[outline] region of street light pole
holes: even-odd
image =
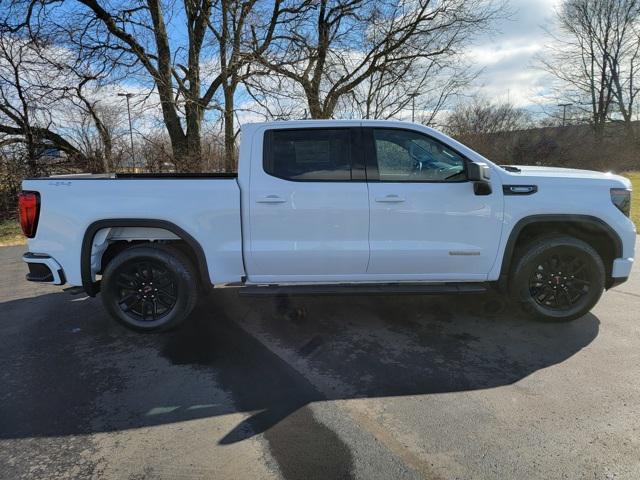
[[[132,129],[132,124],[130,108],[130,99],[136,94],[130,93],[118,93],[117,96],[124,97],[126,98],[128,117],[129,129],[130,139],[131,153],[134,173],[135,173],[136,165],[135,159],[134,148]]]
[[[408,95],[411,99],[412,103],[412,114],[411,119],[412,123],[415,123],[415,99],[419,94],[416,92],[414,92]]]
[[[415,92],[412,96],[412,123],[415,123],[415,100],[416,96]]]
[[[565,127],[566,121],[566,111],[567,107],[574,105],[571,103],[565,103],[563,104],[558,104],[558,106],[563,108],[563,117],[562,126]]]
[[[412,123],[416,122],[415,121],[415,95],[413,95],[412,98]]]

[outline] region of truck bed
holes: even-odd
[[[206,257],[212,283],[226,283],[239,281],[243,275],[240,200],[240,191],[235,174],[114,174],[108,175],[70,175],[26,179],[23,183],[24,190],[38,192],[40,196],[40,213],[36,236],[29,240],[29,251],[37,253],[48,253],[62,265],[69,285],[82,285],[80,258],[81,247],[86,233],[93,224],[98,221],[119,225],[122,220],[145,219],[147,228],[149,223],[158,220],[158,229],[168,222],[190,235],[200,244]]]

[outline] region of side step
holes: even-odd
[[[239,296],[310,295],[426,295],[431,294],[435,295],[452,294],[479,294],[488,292],[488,284],[480,283],[446,283],[440,284],[412,283],[376,284],[351,284],[288,285],[249,285],[238,290]]]

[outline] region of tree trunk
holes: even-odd
[[[196,105],[187,105],[185,109],[186,125],[186,134],[184,133],[180,123],[165,122],[169,136],[171,141],[172,151],[176,168],[180,172],[200,172],[202,168],[202,158],[201,127],[203,116],[203,110]]]
[[[316,89],[312,88],[306,88],[305,92],[309,109],[309,113],[312,119],[327,119],[331,118],[333,111],[329,112],[325,109],[319,97],[319,93]]]
[[[30,127],[26,126],[25,136],[26,140],[27,152],[27,169],[29,176],[35,177],[38,173],[37,157],[38,157],[35,143],[35,139]]]
[[[232,172],[236,170],[236,148],[235,144],[234,111],[234,92],[235,88],[231,85],[223,84],[225,103],[223,119],[224,127],[224,167],[226,172]]]

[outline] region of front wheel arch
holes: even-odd
[[[518,249],[536,237],[561,234],[573,237],[583,241],[596,250],[604,263],[606,278],[605,288],[609,288],[612,284],[611,271],[614,259],[623,257],[623,246],[621,238],[614,229],[600,218],[588,215],[568,214],[541,214],[524,217],[517,222],[511,230],[502,257],[502,262],[497,287],[500,292],[508,292],[512,265],[516,262]]]

